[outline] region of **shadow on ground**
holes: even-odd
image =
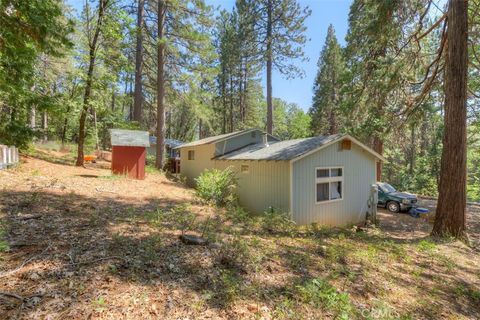
[[[234,225],[225,219],[215,231],[217,238],[230,238],[230,245],[188,246],[178,240],[180,231],[173,227],[179,221],[160,220],[162,213],[185,203],[169,198],[152,198],[136,202],[128,202],[108,197],[90,198],[72,193],[16,192],[6,190],[0,193],[0,205],[3,229],[10,249],[2,255],[2,291],[14,293],[27,298],[22,301],[16,298],[1,296],[0,313],[4,317],[34,317],[52,313],[60,317],[82,318],[112,312],[118,315],[128,311],[132,316],[173,318],[206,315],[219,318],[242,318],[265,312],[279,319],[302,309],[305,317],[314,316],[337,315],[339,311],[316,296],[303,296],[305,283],[320,278],[330,280],[340,291],[348,291],[355,300],[369,301],[371,297],[391,299],[389,285],[402,294],[415,296],[434,303],[419,303],[417,298],[408,297],[401,312],[423,318],[441,317],[446,311],[467,317],[480,313],[479,285],[465,280],[465,275],[476,271],[445,257],[435,249],[438,245],[425,236],[407,239],[342,229],[306,229],[292,233],[273,232],[256,225]],[[367,307],[350,300],[351,307],[360,310]],[[259,305],[269,306],[267,311],[259,309]],[[335,291],[327,293],[336,298]]]

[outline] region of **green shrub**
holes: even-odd
[[[255,217],[250,213],[241,207],[237,206],[235,206],[228,209],[225,214],[227,218],[236,224],[240,223],[247,224],[251,224],[255,222]]]
[[[216,169],[206,170],[195,180],[197,185],[197,193],[200,198],[209,203],[211,203],[217,206],[227,206],[235,204],[237,199],[236,195],[237,183],[237,179],[235,173],[230,167],[224,170],[220,170]]]
[[[347,293],[341,293],[336,290],[337,289],[323,279],[319,278],[314,278],[296,287],[296,293],[301,302],[322,308],[326,311],[335,313],[335,319],[350,319],[350,317],[354,311],[353,306]]]
[[[264,213],[262,219],[262,225],[263,229],[271,233],[282,233],[286,234],[291,235],[296,231],[296,224],[291,218],[290,214],[282,212],[272,208]]]

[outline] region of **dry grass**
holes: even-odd
[[[274,224],[271,220],[250,216],[241,211],[227,212],[202,205],[196,200],[192,191],[158,173],[150,173],[145,181],[136,181],[120,177],[112,177],[108,171],[94,166],[79,168],[28,158],[16,170],[0,171],[0,213],[1,217],[0,234],[4,241],[0,245],[0,291],[15,294],[20,297],[0,296],[0,318],[107,319],[317,319],[325,318],[362,319],[476,319],[480,313],[480,252],[459,242],[441,242],[428,237],[428,223],[418,219],[381,213],[382,228],[359,232],[349,229],[325,229],[315,225],[299,228]],[[177,239],[183,229],[208,237],[213,244],[206,246],[187,246]],[[27,220],[28,214],[40,217]]]

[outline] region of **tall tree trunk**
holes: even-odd
[[[36,106],[34,105],[32,105],[30,109],[29,120],[29,127],[33,130],[35,130],[36,126]]]
[[[134,105],[133,96],[134,92],[133,91],[134,75],[130,74],[129,81],[129,95],[128,93],[129,99],[129,120],[132,121],[133,121],[134,113]]]
[[[249,59],[245,58],[245,63],[244,82],[244,95],[243,118],[243,122],[246,122],[247,118],[248,102],[248,89],[249,91],[248,82],[248,60]]]
[[[84,152],[85,130],[85,126],[87,114],[90,106],[90,99],[93,80],[93,76],[94,68],[96,57],[96,52],[98,40],[101,30],[106,6],[109,0],[99,0],[99,9],[98,14],[97,23],[92,41],[89,44],[89,64],[88,68],[83,101],[83,106],[80,117],[79,123],[79,127],[78,146],[77,153],[76,166],[84,166]]]
[[[382,139],[376,135],[373,138],[373,150],[378,153],[378,154],[383,155],[384,147],[383,139]],[[376,177],[377,181],[381,181],[382,179],[382,171],[383,163],[380,161],[378,161],[376,167]]]
[[[234,94],[233,77],[231,73],[230,76],[230,132],[233,132],[234,130]]]
[[[96,110],[93,106],[92,109],[92,113],[94,124],[95,143],[95,149],[97,150],[101,149],[99,147],[99,138],[98,134],[97,117]]]
[[[64,120],[64,124],[63,125],[61,137],[62,147],[64,147],[66,138],[66,134],[68,122],[68,115],[70,112],[71,107],[69,103],[68,105],[66,115],[67,113],[67,115]]]
[[[125,106],[128,100],[127,98],[128,96],[128,73],[125,77],[124,97],[122,103],[122,115],[125,116]]]
[[[136,49],[135,76],[134,106],[133,115],[133,120],[140,123],[142,120],[143,107],[142,78],[143,60],[142,62],[143,52],[143,37],[142,28],[143,20],[144,4],[144,0],[138,0],[137,21]]]
[[[273,13],[273,5],[272,0],[268,0],[267,9],[267,17],[268,15],[267,24],[267,40],[266,55],[267,63],[266,61],[267,81],[267,133],[272,134],[273,132],[273,112],[272,89],[272,58],[273,60],[272,53],[272,25],[273,21],[272,17]]]
[[[329,116],[329,134],[333,135],[338,133],[338,128],[335,110],[339,107],[337,104],[337,94],[336,90],[337,86],[335,74],[335,72],[332,72],[331,77],[332,77],[332,81],[331,100],[332,104],[330,109]]]
[[[222,133],[223,134],[227,133],[226,132],[227,112],[227,106],[226,87],[226,69],[224,65],[222,65],[222,92],[223,114]]]
[[[411,129],[411,136],[409,156],[409,174],[412,175],[414,174],[415,164],[416,149],[415,132],[415,124],[412,124]]]
[[[164,165],[165,123],[165,107],[164,103],[165,93],[165,79],[164,75],[165,55],[164,29],[165,19],[165,0],[158,0],[158,37],[157,41],[158,45],[157,52],[157,123],[156,137],[157,139],[156,150],[156,160],[155,165],[158,169],[162,169]]]
[[[64,119],[64,123],[62,129],[61,137],[62,147],[63,148],[65,144],[66,136],[67,129],[69,116],[71,109],[71,105],[69,102],[67,105],[66,115]],[[71,91],[70,94],[70,100],[72,101],[75,95],[76,87],[77,86],[75,82],[72,85]]]
[[[445,110],[443,144],[438,201],[435,220],[432,234],[440,236],[452,236],[460,238],[465,236],[466,228],[466,112],[468,57],[467,39],[468,23],[468,0],[450,0],[448,10],[447,49],[446,56],[444,88],[445,92]]]
[[[30,107],[29,112],[28,126],[33,130],[35,130],[36,126],[36,105],[32,104]],[[36,87],[36,86],[34,83],[30,91],[34,92]]]
[[[115,86],[114,87],[112,93],[111,107],[111,111],[114,112],[115,110],[116,97]]]
[[[43,141],[46,142],[48,141],[48,115],[47,111],[44,111],[42,115],[42,123],[43,137]]]

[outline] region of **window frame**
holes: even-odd
[[[192,150],[188,150],[187,153],[187,160],[190,161],[196,160],[195,159],[195,150],[191,149]],[[192,158],[190,158],[190,154],[192,153]]]
[[[247,164],[241,164],[240,167],[240,172],[243,174],[248,174],[250,171],[250,166]],[[245,169],[247,170],[244,170]]]
[[[343,201],[345,197],[344,190],[344,178],[345,172],[343,166],[329,166],[327,167],[316,167],[314,173],[314,194],[315,204],[319,205],[320,204],[330,203],[335,202]],[[328,190],[329,200],[317,201],[317,183],[328,183]],[[341,198],[335,199],[330,199],[330,182],[341,182]],[[328,170],[329,176],[327,177],[323,177],[317,178],[317,170]],[[341,169],[343,175],[332,177],[331,174],[331,169]]]

